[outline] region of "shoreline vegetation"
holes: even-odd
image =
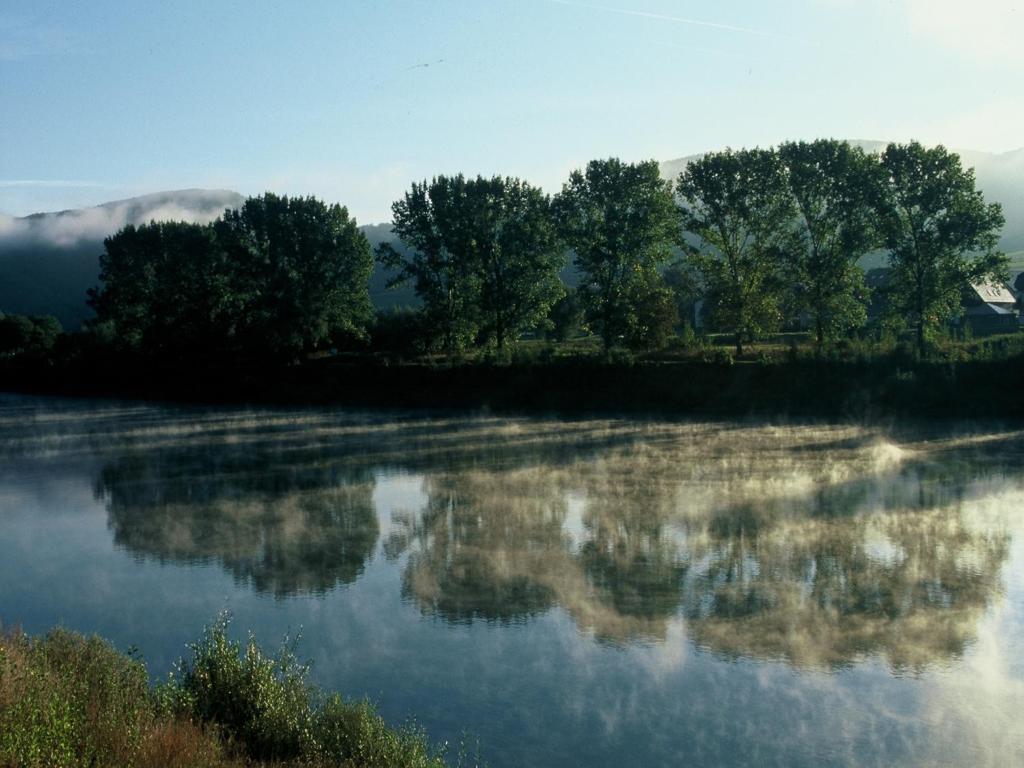
[[[373,248],[346,208],[310,197],[255,196],[208,224],[161,222],[126,227],[105,239],[97,286],[87,293],[95,316],[80,332],[64,333],[52,318],[0,316],[0,390],[228,402],[274,402],[537,411],[806,416],[1020,417],[1024,335],[1020,332],[1019,299],[1007,286],[1008,260],[996,247],[1004,220],[999,204],[986,202],[956,154],[914,142],[890,145],[877,156],[837,140],[785,143],[776,148],[715,152],[692,161],[675,181],[663,179],[656,161],[592,160],[552,196],[518,178],[441,176],[416,184],[392,205],[394,240]],[[373,307],[368,286],[374,275],[413,289],[416,306],[386,310]],[[886,264],[866,273],[864,259]]]
[[[125,768],[242,768],[246,766],[313,766],[317,768],[445,768],[450,756],[430,744],[423,730],[412,724],[395,729],[386,725],[370,702],[349,700],[319,690],[308,682],[308,667],[297,660],[294,643],[286,638],[276,655],[265,655],[251,635],[245,644],[228,638],[228,617],[220,616],[190,648],[191,656],[181,660],[167,679],[152,685],[144,664],[132,650],[122,653],[105,640],[58,628],[41,637],[29,637],[17,631],[0,630],[0,765],[21,768],[83,768],[94,766]],[[458,765],[477,764],[462,751],[454,756]]]
[[[972,418],[1018,421],[1024,419],[1024,333],[948,343],[929,358],[919,359],[908,346],[837,350],[826,356],[784,344],[751,348],[745,356],[737,359],[728,348],[711,346],[638,355],[625,351],[605,355],[545,344],[524,345],[509,357],[409,359],[354,354],[326,357],[289,365],[252,361],[246,364],[189,366],[163,364],[148,358],[86,357],[64,361],[38,360],[0,365],[0,391],[79,397],[110,397],[204,403],[435,409],[557,415],[620,414],[675,417],[837,419],[869,422],[897,418],[938,420]]]

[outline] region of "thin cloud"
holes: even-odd
[[[574,0],[547,0],[548,2],[561,5],[636,17],[664,21],[674,23],[715,29],[765,37],[792,39],[784,35],[768,31],[703,20],[643,11],[610,7],[581,2]]]

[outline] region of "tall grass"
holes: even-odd
[[[133,656],[120,653],[105,641],[60,629],[36,639],[17,632],[0,633],[0,765],[4,768],[68,768],[110,766],[120,768],[233,768],[245,765],[306,766],[367,766],[371,768],[439,768],[446,765],[444,754],[431,747],[422,730],[410,725],[397,730],[388,726],[368,702],[354,702],[321,692],[308,681],[308,667],[297,660],[293,643],[285,643],[276,655],[266,655],[251,636],[245,645],[228,637],[228,618],[220,617],[190,649],[191,657],[182,660],[167,681],[151,688],[144,664]]]

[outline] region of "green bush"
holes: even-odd
[[[444,761],[437,755],[432,754],[423,731],[413,726],[396,730],[389,728],[369,702],[349,703],[338,696],[332,696],[323,703],[317,719],[316,734],[322,759],[338,762],[349,761],[367,768],[431,768],[444,766]]]
[[[277,658],[265,656],[252,636],[242,652],[242,644],[227,637],[228,618],[222,615],[219,620],[206,630],[200,640],[190,646],[193,658],[179,662],[176,682],[177,692],[163,692],[164,700],[174,700],[179,710],[183,708],[200,722],[218,726],[232,739],[245,745],[245,750],[250,757],[261,760],[293,760],[316,751],[313,739],[314,714],[310,702],[312,690],[307,681],[308,667],[298,662],[291,647],[285,642]]]
[[[701,358],[703,362],[716,365],[731,366],[734,364],[735,360],[731,350],[719,347],[711,347],[701,351]]]
[[[445,766],[442,756],[433,753],[423,731],[411,726],[396,730],[389,728],[368,702],[348,703],[335,694],[327,698],[308,682],[309,666],[298,662],[293,642],[284,641],[276,658],[264,654],[251,636],[245,645],[228,637],[229,618],[225,613],[205,631],[200,641],[191,645],[192,659],[182,660],[170,680],[157,691],[161,709],[176,716],[187,716],[223,732],[249,759],[349,764],[379,768]]]
[[[18,633],[0,633],[0,765],[22,768],[240,768],[253,762],[271,761],[280,768],[301,765],[383,768],[444,768],[444,755],[432,749],[422,730],[412,725],[392,730],[368,702],[348,702],[336,695],[326,697],[308,682],[308,666],[297,661],[293,643],[285,642],[277,656],[266,656],[251,636],[244,645],[228,637],[229,618],[223,614],[191,647],[191,658],[181,661],[167,681],[151,690],[144,665],[131,654],[122,654],[105,641],[58,629],[36,641]]]
[[[148,677],[142,663],[120,653],[105,641],[57,629],[41,639],[33,640],[18,633],[0,638],[0,764],[29,766],[129,765],[150,719]]]

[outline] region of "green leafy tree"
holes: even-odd
[[[549,313],[547,331],[547,338],[565,342],[583,330],[584,318],[584,312],[577,291],[572,288],[568,288],[562,297],[552,305]]]
[[[635,313],[626,336],[627,344],[634,349],[662,349],[675,333],[680,320],[675,294],[660,275],[653,273],[646,280],[633,282],[630,299]]]
[[[794,220],[796,211],[786,183],[785,170],[777,153],[769,150],[754,149],[711,153],[689,164],[679,178],[677,186],[684,229],[699,237],[700,244],[690,251],[689,260],[700,271],[710,305],[712,320],[717,326],[734,334],[737,353],[742,355],[744,344],[778,328],[781,321],[784,286],[782,270],[784,256],[795,244]]]
[[[687,260],[679,260],[664,269],[662,276],[665,283],[671,292],[676,308],[679,325],[693,329],[697,324],[696,311],[704,290],[700,273]]]
[[[33,324],[29,318],[21,315],[9,315],[0,318],[0,354],[14,355],[24,352],[30,345],[33,332]]]
[[[321,348],[340,337],[364,337],[373,313],[367,285],[373,268],[373,255],[368,241],[344,206],[329,205],[313,197],[286,197],[269,193],[248,199],[239,210],[229,211],[213,225],[218,241],[235,268],[230,283],[234,301],[242,310],[237,331],[246,350],[264,350],[283,359]]]
[[[545,322],[551,306],[565,293],[559,274],[566,259],[551,216],[549,199],[541,190],[518,179],[496,177],[488,180],[481,178],[466,183],[474,231],[471,259],[479,287],[479,315],[483,334],[494,340],[498,349],[503,350],[508,339],[518,339],[522,332]]]
[[[124,346],[161,354],[191,354],[220,348],[226,329],[218,327],[220,323],[228,323],[224,282],[224,261],[214,242],[212,230],[207,226],[178,222],[155,222],[138,227],[129,226],[105,240],[105,252],[100,258],[102,289],[91,290],[91,303],[96,311],[98,321],[112,325],[116,336]]]
[[[100,286],[89,291],[89,302],[96,312],[93,330],[113,339],[117,346],[146,353],[177,357],[199,357],[226,352],[244,310],[232,286],[237,265],[229,260],[217,242],[212,227],[181,222],[153,222],[137,227],[130,225],[104,240],[105,251],[100,258]]]
[[[1005,219],[997,203],[986,204],[982,193],[976,189],[973,169],[963,169],[959,156],[940,146],[929,149],[914,141],[908,144],[890,144],[882,155],[881,162],[886,178],[886,194],[881,216],[891,269],[888,289],[889,309],[915,329],[918,354],[924,353],[927,336],[958,312],[963,289],[971,282],[987,278],[1002,278],[1007,259],[997,249],[998,236]]]
[[[591,161],[585,170],[573,172],[552,205],[563,240],[575,252],[575,263],[581,274],[579,293],[589,324],[600,333],[606,352],[618,339],[627,337],[639,321],[636,302],[640,286],[648,286],[660,279],[656,269],[671,257],[672,247],[679,237],[679,225],[670,183],[661,178],[658,164],[654,161],[630,164],[614,159]]]
[[[390,285],[412,282],[416,293],[423,303],[423,315],[430,331],[448,354],[463,348],[475,338],[478,330],[479,280],[473,262],[473,219],[466,215],[470,209],[467,181],[462,174],[454,177],[437,176],[431,182],[413,183],[411,190],[392,205],[394,234],[408,247],[404,255],[386,242],[377,248],[377,258],[385,266],[397,272]]]
[[[125,347],[131,349],[141,348],[153,321],[151,310],[157,274],[166,260],[163,255],[163,224],[153,223],[139,227],[129,225],[104,240],[104,252],[100,257],[100,286],[90,289],[88,302],[97,314],[93,326],[111,330],[111,334]]]
[[[5,315],[0,312],[0,355],[44,355],[52,351],[62,331],[59,321],[54,316],[41,316]]]
[[[373,262],[369,244],[345,209],[337,205],[329,206],[314,198],[287,198],[270,194],[247,200],[241,209],[227,212],[210,226],[167,221],[127,227],[105,240],[105,250],[100,259],[100,286],[90,291],[89,302],[97,312],[93,328],[99,335],[114,339],[119,346],[152,355],[197,358],[215,355],[271,356],[286,360],[323,346],[342,335],[362,335],[372,315],[367,286]]]
[[[799,246],[788,251],[787,272],[796,310],[809,314],[812,319],[816,342],[820,351],[826,340],[865,324],[867,291],[862,270],[856,263],[862,256],[880,244],[875,214],[881,190],[878,159],[845,142],[824,139],[811,142],[785,143],[778,148],[796,208],[800,239]]]
[[[48,315],[44,316],[32,316],[31,321],[33,326],[30,338],[30,348],[39,354],[46,354],[53,350],[63,330],[59,320],[53,316]]]
[[[431,184],[414,184],[411,191],[393,205],[394,231],[409,249],[404,257],[388,243],[378,249],[378,258],[387,266],[398,271],[395,282],[412,281],[431,324],[435,326],[448,353],[481,336],[494,341],[498,349],[544,321],[552,304],[563,294],[559,273],[565,259],[550,214],[550,201],[541,190],[518,179],[501,177],[468,179],[461,177],[436,177]]]

